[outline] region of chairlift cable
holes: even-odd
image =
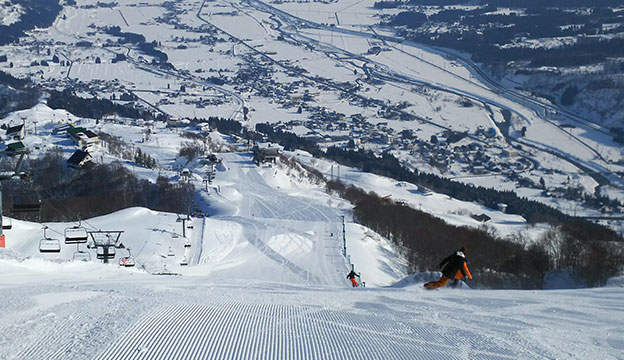
[[[44,230],[48,231],[53,232],[59,235],[64,236],[64,234],[46,225],[41,224],[44,226]]]
[[[100,230],[99,228],[94,226],[87,221],[83,219],[79,219],[78,221],[72,220],[68,221],[75,224],[75,227],[81,227],[82,222],[91,228],[96,231]],[[47,201],[46,205],[52,209],[58,214],[65,218],[69,218],[66,213],[62,211],[56,206],[52,205],[52,201]],[[45,193],[49,196],[49,200],[55,200],[53,196],[46,190],[42,189],[41,191],[37,190],[35,190],[39,199],[41,199],[41,192]],[[65,233],[56,230],[45,225],[44,225],[46,229],[59,235],[65,237]],[[66,210],[71,211],[63,202],[56,200],[61,206],[65,207]],[[133,257],[133,261],[134,261],[136,265],[142,266],[142,264]]]
[[[65,214],[56,207],[52,205],[50,201],[49,200],[46,204],[60,215],[64,216],[67,214]],[[53,229],[50,229],[53,231],[63,236],[64,236],[64,234],[57,231]]]
[[[87,221],[83,219],[79,219],[77,223],[75,220],[69,220],[77,226],[81,226],[81,222],[86,224],[91,228],[94,230],[99,230],[99,228],[94,226]],[[66,213],[63,212],[56,207],[50,204],[51,201],[47,201],[47,205],[49,206],[59,214],[66,218],[69,218]],[[67,211],[71,211],[72,210],[67,207],[68,206],[57,200],[56,201],[64,207],[65,207]],[[41,190],[44,192],[49,196],[50,196],[50,200],[54,199],[50,193],[46,190]]]
[[[64,234],[58,231],[53,229],[54,228],[47,227],[47,230],[55,233],[59,235],[64,237]]]
[[[32,182],[28,182],[32,190],[34,190],[40,203],[42,198],[40,193],[43,192],[48,196],[50,200],[55,199],[48,191],[44,189],[38,190],[34,189]],[[69,221],[74,223],[76,227],[80,227],[82,222],[83,222],[96,231],[100,229],[89,223],[88,221],[79,219],[78,222],[71,220]],[[57,213],[65,218],[69,219],[68,215],[50,203],[52,202],[48,200],[47,205],[50,206]],[[64,237],[65,237],[65,233],[62,233],[54,229],[44,225],[45,229]],[[66,210],[71,211],[65,204],[57,200]],[[30,160],[30,154],[27,153],[26,156]]]

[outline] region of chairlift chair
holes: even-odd
[[[73,255],[73,261],[89,261],[91,260],[91,256],[89,252],[81,251],[75,251]]]
[[[41,239],[39,245],[39,249],[40,253],[60,253],[61,249],[60,241],[57,239],[55,239],[47,237],[46,231],[49,227],[45,226],[43,228],[44,235],[43,233],[43,239]]]
[[[119,265],[125,267],[132,267],[136,265],[135,261],[133,257],[122,257],[120,260]]]
[[[111,246],[108,247],[108,252],[105,256],[104,249],[104,247],[98,245],[97,250],[97,259],[114,259],[116,254],[115,248]]]
[[[4,230],[8,230],[12,229],[12,222],[11,218],[3,217],[2,220],[2,229]]]
[[[57,239],[45,238],[40,240],[39,249],[40,253],[60,253],[61,249],[60,241]]]
[[[185,248],[190,248],[191,246],[191,244],[189,240],[187,239],[184,245]]]
[[[180,263],[181,266],[187,266],[188,264],[188,262],[185,256]]]
[[[175,256],[175,254],[172,248],[170,246],[168,250],[167,256]]]
[[[136,263],[133,256],[131,254],[131,249],[129,248],[125,249],[128,251],[128,256],[124,257],[121,258],[119,264],[121,266],[128,267],[132,267],[136,265]]]
[[[88,239],[88,234],[85,228],[78,226],[73,226],[75,227],[66,228],[64,232],[65,238],[65,244],[74,244],[87,243]]]

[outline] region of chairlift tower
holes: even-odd
[[[108,263],[108,259],[114,259],[116,254],[115,248],[125,248],[123,244],[119,242],[121,235],[125,231],[110,231],[99,230],[95,231],[89,231],[88,233],[91,238],[93,242],[92,247],[96,247],[97,257],[98,259],[102,259],[104,264]]]
[[[179,213],[177,216],[176,222],[182,222],[182,232],[183,238],[186,238],[186,221],[190,221],[190,217],[187,212],[187,214],[186,217],[180,217]]]
[[[346,231],[345,220],[345,216],[343,215],[341,216],[342,224],[342,228],[343,246],[343,256],[347,257],[346,244]]]

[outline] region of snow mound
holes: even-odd
[[[619,276],[617,277],[613,277],[608,280],[606,284],[607,287],[624,287],[624,276]]]
[[[588,286],[578,279],[573,276],[569,271],[565,270],[558,270],[547,273],[544,277],[544,289],[574,289],[585,288]]]

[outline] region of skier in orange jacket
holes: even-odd
[[[467,277],[472,280],[472,276],[467,266],[466,255],[466,248],[464,247],[444,259],[439,265],[442,270],[442,277],[437,281],[432,281],[424,284],[424,287],[428,289],[435,289],[444,286],[452,279],[456,279],[458,280]]]
[[[352,287],[358,287],[359,285],[357,281],[356,277],[359,276],[358,274],[353,271],[355,270],[351,270],[351,271],[347,276],[347,278],[351,281],[352,285]]]

